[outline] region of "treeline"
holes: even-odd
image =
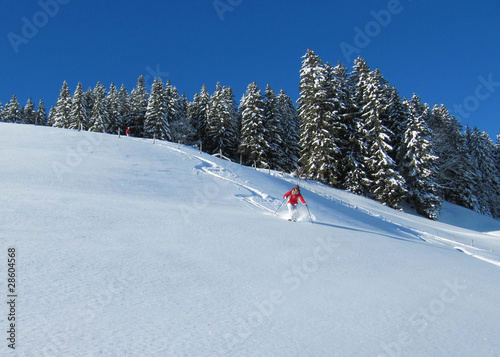
[[[165,84],[157,77],[149,92],[142,75],[138,80],[136,87],[130,92],[122,85],[119,89],[112,83],[108,90],[100,83],[84,92],[81,82],[72,94],[64,81],[57,101],[47,114],[42,100],[35,111],[32,99],[22,108],[14,95],[4,108],[0,105],[0,121],[32,124],[116,134],[129,128],[133,136],[200,145],[203,151],[257,167],[289,172],[296,171],[305,176],[348,191],[373,198],[395,209],[405,200],[425,217],[436,219],[444,199],[495,218],[500,217],[500,144],[495,145],[486,133],[476,128],[463,130],[460,123],[443,105],[430,107],[416,95],[409,99],[400,97],[397,90],[386,81],[379,70],[371,70],[364,59],[357,58],[351,71],[339,62],[335,67],[324,62],[310,49],[304,57],[300,74],[298,110],[289,96],[282,89],[277,95],[269,84],[263,93],[256,83],[251,83],[237,104],[232,88],[218,83],[213,94],[208,92],[205,84],[190,102],[169,81]]]
[[[138,80],[136,87],[129,93],[123,84],[119,89],[112,83],[108,90],[99,82],[94,88],[84,91],[80,82],[72,95],[65,81],[62,86],[57,102],[50,110],[47,116],[44,104],[41,100],[36,113],[31,98],[25,107],[21,108],[15,95],[0,112],[1,120],[5,122],[45,125],[56,127],[115,134],[124,133],[128,127],[133,136],[172,141],[190,145],[197,144],[210,154],[217,154],[233,160],[240,160],[247,165],[287,171],[294,170],[298,161],[299,149],[299,128],[297,111],[290,97],[282,89],[277,95],[268,84],[263,94],[255,82],[250,84],[239,105],[236,101],[231,87],[217,83],[214,93],[210,94],[205,84],[190,103],[184,95],[179,95],[177,88],[168,81],[165,85],[160,77],[155,80],[149,93],[142,75]]]
[[[404,200],[413,205],[420,214],[433,219],[437,218],[443,199],[496,218],[500,217],[500,146],[493,143],[487,134],[476,128],[463,131],[460,122],[443,106],[423,104],[417,94],[409,99],[400,97],[396,88],[390,85],[378,69],[371,70],[364,59],[357,57],[351,73],[340,62],[334,67],[324,62],[310,49],[303,58],[301,73],[299,106],[299,118],[301,122],[301,152],[299,163],[310,176],[333,186],[371,197],[395,209]]]

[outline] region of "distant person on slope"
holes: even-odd
[[[296,213],[297,212],[296,208],[298,204],[298,202],[299,198],[302,203],[303,204],[307,206],[307,204],[304,199],[300,192],[300,188],[297,184],[292,190],[284,194],[283,199],[290,197],[289,198],[287,204],[290,215],[289,221],[295,221],[297,220]]]

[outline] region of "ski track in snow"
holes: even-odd
[[[457,247],[459,246],[455,247],[456,250],[470,256],[475,258],[489,263],[500,267],[500,262],[495,260],[478,255],[471,252],[467,249],[463,247]]]
[[[231,173],[231,172],[212,161],[197,155],[188,153],[170,146],[160,144],[160,146],[187,156],[192,159],[200,160],[201,164],[194,167],[198,170],[206,174],[247,190],[252,194],[248,196],[242,195],[236,195],[236,197],[248,205],[260,209],[269,213],[275,214],[277,209],[282,202],[278,199],[269,197],[269,194],[263,192],[246,184],[237,181],[238,176]],[[412,228],[403,226],[402,224],[390,221],[394,225],[402,232],[419,237],[423,241],[432,244],[445,246],[452,248],[469,256],[500,267],[500,261],[488,258],[478,253],[487,253],[486,250],[474,247],[435,235]],[[330,195],[324,195],[311,185],[307,185],[309,191],[334,202],[336,201],[335,197]],[[294,184],[296,179],[286,174],[273,172],[271,175]],[[388,221],[382,214],[372,213],[368,209],[366,214],[379,218],[385,221]],[[300,211],[297,222],[304,221],[309,218]],[[288,219],[288,212],[277,214],[280,219]],[[467,249],[473,249],[477,251],[476,255]],[[312,222],[316,221],[316,217],[312,215]],[[269,170],[257,170],[262,172]]]
[[[233,174],[226,169],[218,165],[214,162],[197,155],[188,153],[184,151],[165,145],[159,145],[161,146],[187,156],[192,159],[196,159],[201,161],[201,164],[195,166],[195,169],[213,177],[230,183],[238,187],[248,190],[252,194],[248,196],[242,195],[236,195],[236,197],[252,207],[255,207],[271,213],[274,213],[277,207],[273,207],[277,204],[281,203],[281,201],[275,198],[270,197],[270,195],[246,184],[238,181],[238,176]]]
[[[445,246],[456,250],[469,256],[500,267],[500,261],[484,256],[488,254],[488,250],[476,247],[439,236],[437,231],[435,235],[416,228],[407,227],[400,223],[390,221],[384,216],[382,212],[371,212],[369,209],[363,208],[366,212],[366,214],[377,217],[394,225],[398,226],[401,231],[417,236],[422,240],[430,244]],[[339,202],[349,207],[353,207],[349,203],[345,202],[330,195],[326,195],[313,186],[322,185],[316,181],[311,184],[306,181],[301,181],[307,186],[308,190],[322,197],[334,202]],[[297,179],[288,174],[278,173],[272,173],[273,176],[278,177],[292,183]],[[471,233],[461,233],[462,236],[471,236],[472,241],[478,234],[478,232],[473,232]],[[441,228],[440,231],[450,234],[454,234],[454,230]],[[472,249],[477,253],[471,253]],[[356,205],[354,209],[359,209]]]

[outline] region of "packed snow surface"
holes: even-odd
[[[500,356],[500,278],[500,222],[447,203],[436,223],[409,212],[397,212],[374,201],[309,181],[299,182],[310,212],[301,204],[299,222],[288,222],[286,209],[281,196],[298,182],[290,175],[240,166],[175,143],[43,127],[1,123],[0,128],[0,203],[1,293],[7,302],[7,248],[16,248],[15,350],[8,347],[9,305],[4,302],[0,310],[1,341],[0,356],[426,356]]]

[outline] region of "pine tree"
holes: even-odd
[[[118,90],[113,81],[112,82],[106,97],[107,106],[108,110],[108,123],[107,132],[114,133],[118,134],[118,130],[121,124],[121,118],[119,104],[118,94]]]
[[[500,216],[500,184],[498,179],[499,175],[498,169],[496,164],[495,151],[495,146],[486,132],[480,132],[476,126],[471,130],[467,127],[465,134],[468,150],[474,170],[475,182],[474,189],[474,193],[478,200],[478,212],[496,218]]]
[[[53,126],[63,128],[68,128],[70,124],[70,120],[71,104],[72,100],[70,92],[66,81],[64,81],[57,101],[55,106],[55,110],[53,120],[54,121]]]
[[[0,102],[0,122],[4,122],[4,110],[2,102]]]
[[[87,119],[89,122],[92,115],[92,111],[94,103],[94,93],[91,87],[90,86],[84,94],[84,101]]]
[[[428,124],[433,133],[432,142],[437,157],[439,158],[436,160],[437,170],[436,180],[442,189],[443,198],[447,201],[453,203],[475,210],[479,210],[477,199],[473,192],[474,184],[473,169],[467,148],[465,138],[462,132],[462,127],[455,117],[450,114],[444,105],[439,106],[435,105],[428,119]]]
[[[144,137],[149,138],[155,138],[161,140],[171,140],[170,127],[168,121],[168,105],[165,91],[165,87],[160,77],[154,80],[148,102],[144,124]]]
[[[85,95],[83,91],[81,83],[78,83],[77,87],[73,96],[69,121],[69,128],[79,130],[87,130],[88,119],[87,114],[87,110],[86,106]]]
[[[331,96],[332,92],[329,72],[320,59],[312,50],[308,50],[303,59],[301,71],[301,79],[299,89],[300,93],[299,104],[299,118],[301,122],[301,134],[300,145],[302,150],[299,161],[304,171],[311,178],[336,187],[340,165],[339,158],[340,149],[333,140],[334,122],[336,121],[334,105],[334,100]]]
[[[495,153],[496,163],[497,168],[500,175],[500,134],[497,134],[497,142],[495,147],[496,147]],[[499,175],[499,179],[500,181],[500,177]]]
[[[400,148],[399,163],[399,169],[407,182],[408,192],[408,200],[415,205],[416,211],[420,214],[431,219],[437,219],[442,205],[442,200],[440,197],[439,185],[435,181],[437,156],[435,156],[432,146],[432,134],[426,122],[430,114],[430,110],[428,106],[422,104],[418,96],[414,95],[410,101],[406,100],[402,103],[407,109],[399,109],[406,115],[405,131]]]
[[[191,121],[188,116],[188,110],[189,104],[184,93],[179,99],[178,97],[176,105],[177,111],[175,117],[176,119],[170,124],[172,133],[172,140],[183,144],[190,145],[196,142],[196,132],[193,126]],[[177,93],[177,90],[174,91]]]
[[[387,92],[384,87],[385,83],[378,71],[371,72],[364,59],[358,57],[355,62],[354,68],[357,80],[355,84],[356,97],[358,101],[360,124],[359,128],[364,149],[366,176],[367,180],[364,180],[365,190],[373,195],[375,199],[395,209],[406,193],[405,183],[404,179],[396,169],[396,164],[389,154],[392,150],[391,143],[392,132],[382,124],[383,115],[387,108],[388,99],[384,96]]]
[[[125,133],[126,129],[131,127],[133,125],[131,111],[131,99],[129,94],[124,84],[121,85],[118,95],[118,119],[117,123],[121,133]]]
[[[47,125],[47,120],[48,120],[46,111],[45,106],[43,100],[40,100],[38,106],[37,113],[36,111],[36,116],[35,125]]]
[[[267,153],[269,149],[269,145],[266,141],[266,128],[264,124],[264,100],[261,91],[258,87],[257,83],[254,82],[248,85],[246,93],[241,99],[240,108],[242,124],[241,125],[241,139],[238,151],[242,158],[244,164],[248,166],[255,165],[256,167],[265,168],[269,167],[267,160]]]
[[[89,121],[89,131],[96,132],[107,132],[109,125],[109,118],[108,105],[106,95],[106,90],[104,86],[99,81],[93,91],[93,103],[90,120]]]
[[[239,139],[238,131],[237,112],[237,107],[234,98],[233,92],[231,87],[222,86],[218,83],[214,92],[210,99],[209,109],[207,117],[207,130],[206,134],[207,140],[206,151],[213,154],[219,153],[228,158],[235,158]]]
[[[49,126],[53,126],[55,122],[56,109],[55,106],[52,106],[49,112],[47,124]]]
[[[24,119],[24,123],[29,124],[35,124],[36,120],[36,112],[34,109],[34,104],[31,98],[29,98],[26,105],[25,106],[23,112]]]
[[[192,102],[188,103],[187,112],[188,120],[191,126],[194,130],[196,139],[201,144],[203,148],[206,146],[206,129],[208,109],[209,109],[210,96],[207,89],[205,84],[204,84],[199,94],[197,93],[195,94]]]
[[[263,115],[264,115],[263,121],[266,128],[266,136],[265,141],[269,144],[269,149],[266,156],[270,168],[276,170],[285,170],[286,166],[284,159],[285,142],[284,141],[285,134],[283,126],[283,113],[276,95],[269,84],[267,84],[266,89]]]
[[[19,103],[17,97],[13,95],[11,100],[6,104],[3,117],[4,117],[4,121],[8,123],[21,123],[23,119],[22,120],[22,115]]]
[[[406,132],[410,114],[408,105],[404,103],[395,87],[387,87],[387,95],[388,99],[387,114],[383,123],[393,134],[391,139],[391,145],[393,148],[391,156],[395,161],[398,167],[405,153],[402,147],[404,144]]]
[[[144,124],[148,103],[149,96],[146,87],[145,81],[143,77],[144,76],[140,76],[137,83],[136,87],[132,90],[131,95],[131,112],[130,119],[131,123],[130,128],[132,135],[140,137],[144,136]]]
[[[165,89],[165,94],[167,109],[167,120],[170,126],[171,140],[175,142],[186,144],[190,143],[193,139],[194,134],[191,125],[188,121],[187,116],[186,100],[185,96],[179,96],[177,88],[171,84],[170,80],[168,80]]]
[[[283,166],[285,171],[290,172],[294,171],[297,166],[300,153],[300,148],[299,144],[300,136],[300,124],[297,110],[294,105],[291,98],[287,95],[282,88],[278,96],[278,102],[281,112],[283,132],[284,132],[283,149]]]
[[[340,163],[336,179],[336,187],[342,188],[357,194],[365,194],[364,189],[362,184],[366,178],[364,163],[365,159],[362,155],[363,151],[363,144],[358,135],[359,122],[358,121],[358,110],[355,104],[354,97],[354,91],[355,87],[352,80],[348,77],[347,68],[338,61],[336,66],[329,69],[331,81],[330,89],[333,100],[333,105],[335,131],[333,140],[340,149],[340,153],[337,153],[337,159]]]
[[[339,62],[334,68],[328,64],[326,66],[328,73],[328,88],[329,92],[328,97],[331,98],[331,127],[330,131],[334,147],[341,149],[334,152],[334,159],[337,164],[337,169],[334,174],[335,187],[341,188],[345,188],[346,184],[346,178],[349,177],[349,171],[356,168],[356,162],[354,152],[355,148],[352,142],[352,137],[353,133],[356,129],[354,120],[350,95],[349,81],[347,77],[347,68]]]

